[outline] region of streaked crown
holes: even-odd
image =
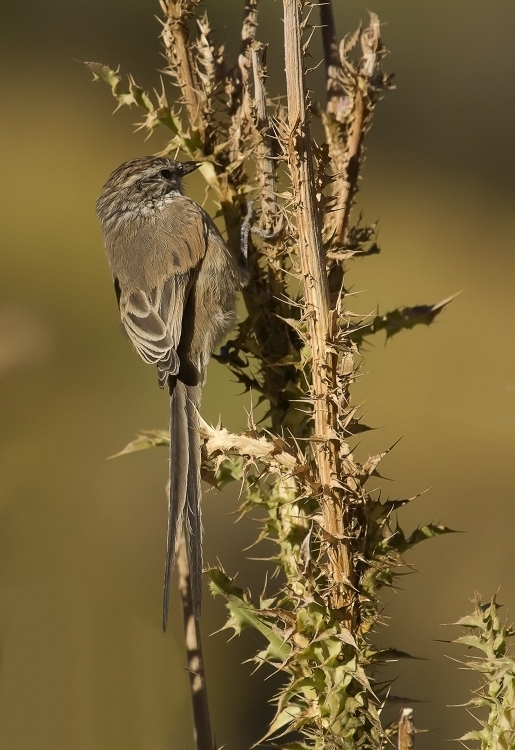
[[[133,212],[156,206],[167,195],[171,193],[182,193],[181,181],[183,177],[199,167],[201,163],[193,161],[180,162],[164,157],[149,156],[133,159],[122,164],[112,172],[102,189],[96,204],[96,211],[103,225],[109,224],[111,220],[126,212]]]

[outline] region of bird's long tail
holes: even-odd
[[[187,408],[189,431],[189,455],[186,530],[186,535],[191,582],[193,611],[196,618],[200,617],[201,611],[202,589],[203,554],[203,532],[201,512],[201,501],[202,497],[201,482],[201,439],[199,434],[197,417],[200,409],[201,393],[201,385],[187,387]]]
[[[193,607],[196,618],[200,615],[202,579],[202,529],[201,520],[200,439],[197,429],[197,411],[200,406],[200,386],[193,387],[177,381],[170,395],[170,434],[169,503],[167,548],[164,580],[163,603],[163,630],[166,631],[168,619],[171,578],[173,571],[178,536],[183,526],[185,531],[192,589]]]

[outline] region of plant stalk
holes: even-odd
[[[415,728],[413,722],[413,708],[403,708],[398,723],[398,750],[413,750],[414,746]]]
[[[300,5],[298,0],[283,0],[284,12],[285,65],[287,91],[289,135],[287,156],[292,182],[293,194],[297,197],[296,212],[299,257],[309,328],[309,339],[312,355],[312,390],[315,430],[313,445],[321,484],[321,501],[323,524],[328,549],[330,590],[329,599],[333,609],[345,609],[344,618],[351,626],[354,621],[352,584],[354,577],[352,559],[344,541],[345,532],[343,487],[338,481],[342,477],[337,420],[337,407],[331,395],[336,385],[338,356],[331,344],[335,334],[336,315],[330,308],[329,288],[321,229],[316,202],[311,136],[307,115]]]
[[[186,540],[183,532],[180,537],[177,553],[177,564],[180,594],[182,607],[187,666],[189,677],[194,729],[194,737],[196,750],[214,750],[214,743],[212,735],[206,682],[199,622],[194,615],[190,571],[186,548]]]

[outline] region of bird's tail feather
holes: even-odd
[[[200,617],[201,608],[203,559],[202,548],[201,493],[201,442],[197,424],[197,417],[200,406],[201,386],[187,387],[187,407],[189,431],[189,453],[188,476],[187,505],[187,544],[191,581],[193,611],[196,618]]]
[[[170,395],[170,444],[169,467],[169,498],[167,548],[164,578],[163,605],[163,630],[166,631],[168,619],[170,590],[171,579],[175,560],[175,554],[178,533],[182,526],[187,496],[189,453],[189,435],[186,387],[178,380]]]
[[[202,533],[200,499],[201,495],[200,462],[200,439],[197,429],[197,411],[200,405],[200,386],[190,387],[177,380],[170,397],[170,436],[169,505],[167,547],[164,581],[163,602],[163,630],[166,631],[168,619],[171,579],[174,566],[178,536],[183,527],[185,531],[192,589],[193,609],[196,617],[200,616],[202,580]]]

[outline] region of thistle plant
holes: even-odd
[[[481,685],[475,692],[473,697],[465,706],[478,723],[480,728],[470,731],[459,739],[468,748],[470,742],[484,750],[513,750],[515,746],[515,659],[508,647],[508,642],[515,634],[514,628],[502,622],[499,612],[500,607],[495,596],[487,603],[483,604],[480,597],[476,595],[473,613],[462,618],[455,624],[467,630],[466,634],[456,639],[454,643],[462,644],[474,650],[474,655],[461,662],[463,668],[481,674]]]
[[[352,400],[352,389],[366,340],[384,330],[387,337],[421,323],[430,324],[451,301],[402,308],[373,316],[361,316],[350,310],[344,272],[354,258],[378,254],[376,224],[366,224],[354,210],[368,134],[380,99],[394,87],[382,66],[386,55],[378,17],[371,12],[367,26],[338,39],[330,0],[316,6],[300,0],[283,0],[286,94],[272,99],[267,94],[266,45],[259,40],[258,0],[245,0],[238,59],[231,66],[198,0],[161,0],[163,45],[166,58],[165,83],[154,94],[142,90],[133,78],[100,63],[85,63],[97,79],[107,82],[120,106],[136,107],[143,116],[140,127],[149,133],[164,127],[170,135],[164,153],[203,161],[200,169],[234,255],[247,254],[250,280],[243,294],[247,315],[216,357],[245,388],[257,395],[265,416],[258,424],[251,411],[245,433],[236,435],[198,419],[204,442],[204,479],[219,488],[231,481],[243,482],[241,511],[262,510],[258,540],[272,542],[278,574],[257,601],[239,587],[221,567],[208,571],[212,593],[225,599],[229,613],[226,627],[237,633],[249,627],[261,634],[264,648],[254,657],[257,665],[280,672],[285,677],[276,699],[276,713],[263,738],[283,748],[386,748],[397,728],[382,725],[381,715],[390,687],[375,680],[376,670],[392,653],[375,647],[371,635],[380,624],[380,590],[393,584],[408,549],[449,529],[429,523],[407,536],[396,522],[396,511],[413,499],[385,499],[367,486],[388,450],[360,462],[353,453],[353,437],[368,430]],[[311,36],[318,31],[316,13],[320,13],[327,87],[323,103],[307,96],[306,62]],[[122,452],[168,444],[165,432],[143,433]],[[213,747],[206,713],[203,728],[196,717],[197,747]],[[315,117],[322,123],[325,141],[317,143],[310,128]],[[198,627],[190,651],[199,652]]]

